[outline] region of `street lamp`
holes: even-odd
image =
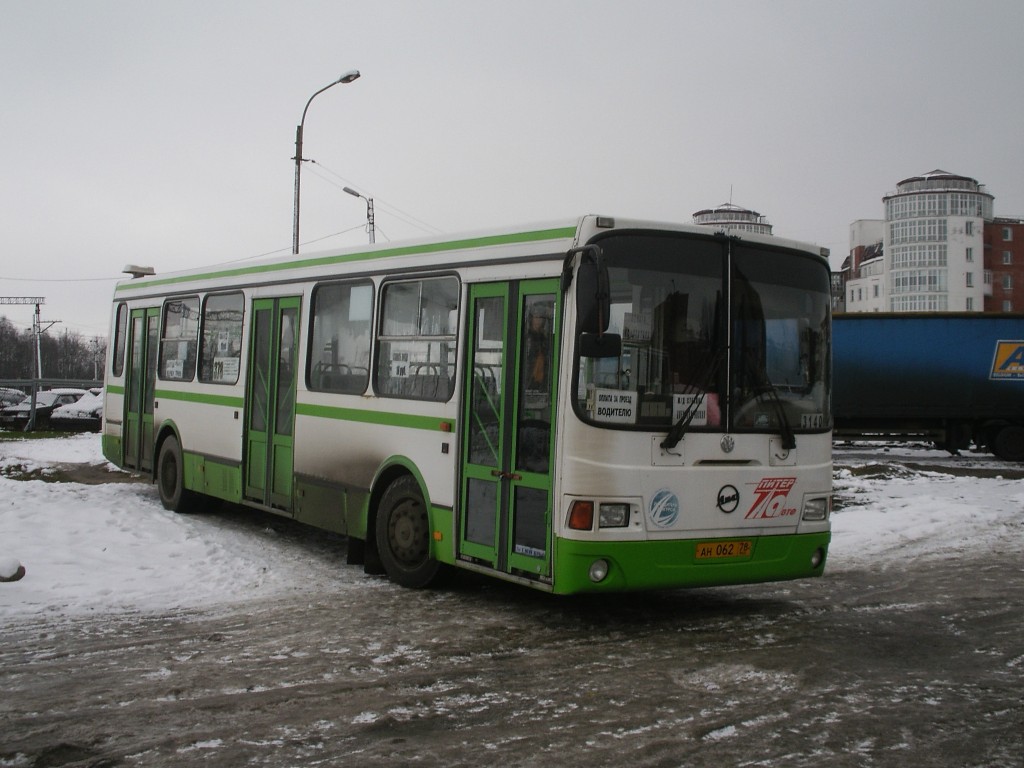
[[[298,254],[299,250],[300,183],[300,171],[303,160],[302,153],[302,139],[305,117],[311,102],[319,94],[338,84],[348,84],[359,78],[361,73],[357,70],[351,70],[340,77],[335,81],[314,93],[307,102],[303,111],[301,120],[296,131],[295,172],[294,206],[293,219],[293,254]]]
[[[373,198],[364,196],[353,189],[346,186],[343,191],[353,196],[361,198],[365,200],[367,205],[367,221],[369,236],[369,241],[371,244],[375,243],[375,230],[374,217]]]

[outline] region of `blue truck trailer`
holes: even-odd
[[[1009,461],[1024,461],[1024,314],[943,313],[939,314],[862,313],[833,316],[833,409],[835,438],[853,440],[928,440],[954,453],[973,444]]]

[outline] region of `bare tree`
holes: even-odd
[[[44,333],[40,339],[43,378],[88,379],[102,378],[102,365],[106,349],[106,340],[96,336],[85,341],[77,332],[65,330],[61,333]],[[0,379],[28,379],[36,377],[35,354],[35,337],[30,329],[19,330],[8,318],[0,316]]]
[[[6,317],[0,316],[0,378],[20,378],[21,374],[19,365],[20,351],[20,340],[18,331],[14,324]]]

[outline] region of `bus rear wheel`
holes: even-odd
[[[170,435],[162,442],[157,460],[156,479],[161,502],[165,509],[176,512],[183,513],[192,511],[196,506],[198,495],[191,491],[185,489],[183,479],[184,467],[179,443],[175,435]]]
[[[395,583],[412,588],[423,588],[434,582],[441,565],[430,555],[430,532],[429,515],[418,484],[413,477],[406,475],[389,485],[381,499],[376,518],[376,537],[379,554],[388,577]]]

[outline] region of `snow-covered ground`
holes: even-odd
[[[8,478],[10,467],[45,471],[61,463],[86,463],[106,466],[95,433],[53,439],[0,441],[0,576],[6,576],[21,564],[27,572],[22,580],[0,583],[0,619],[124,611],[169,611],[205,607],[275,595],[380,586],[384,580],[364,578],[361,567],[345,565],[341,541],[325,534],[279,536],[272,524],[255,525],[234,515],[176,515],[161,508],[154,486],[143,483],[112,483],[89,485]],[[1019,468],[989,460],[953,459],[940,452],[910,454],[934,468],[907,468],[907,454],[880,450],[836,453],[836,492],[840,503],[833,517],[833,538],[827,571],[886,566],[909,558],[962,556],[1024,551],[1024,485]],[[985,477],[961,475],[965,464],[980,468]]]
[[[925,557],[975,556],[990,553],[1024,552],[1024,466],[1000,461],[987,454],[967,454],[956,458],[941,450],[931,450],[917,446],[878,446],[840,448],[834,452],[834,487],[838,510],[833,517],[833,538],[829,554],[829,570],[859,568],[869,565],[884,566],[892,562]]]
[[[63,463],[94,463],[118,471],[102,457],[98,435],[93,433],[50,439],[0,442],[0,576],[5,563],[19,562],[27,570],[24,579],[0,584],[0,619],[13,616],[96,613],[121,610],[172,611],[323,587],[338,589],[361,580],[362,569],[344,566],[343,546],[338,539],[318,534],[313,543],[279,535],[271,523],[258,526],[232,515],[179,515],[162,509],[155,487],[147,483],[109,483],[96,485],[11,479],[4,474],[14,465],[29,473]]]

